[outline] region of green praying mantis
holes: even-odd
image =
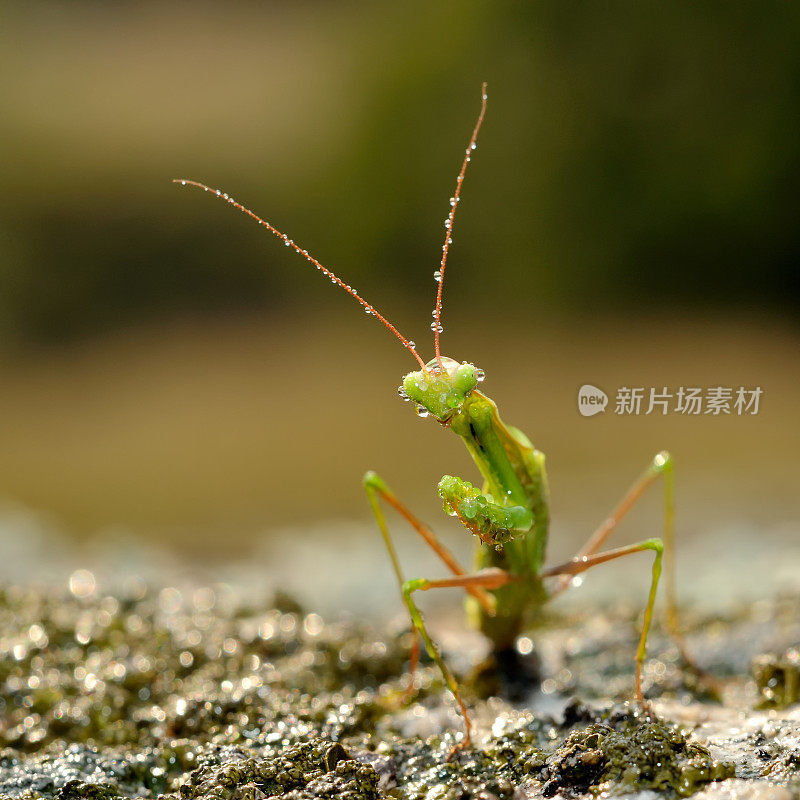
[[[642,668],[665,551],[668,559],[668,621],[676,632],[672,551],[674,539],[674,464],[668,452],[658,453],[615,508],[573,559],[560,565],[544,567],[549,522],[548,491],[544,454],[535,448],[526,435],[501,419],[496,404],[478,388],[485,374],[472,363],[443,356],[440,347],[443,288],[448,255],[463,182],[486,111],[486,84],[482,86],[480,111],[467,146],[450,205],[440,265],[434,276],[437,288],[433,318],[434,358],[425,363],[414,345],[370,303],[286,235],[223,192],[189,179],[174,180],[213,193],[256,221],[315,266],[386,327],[417,361],[420,368],[404,376],[397,393],[411,403],[420,417],[430,417],[462,439],[484,481],[480,489],[459,477],[443,476],[437,488],[445,510],[477,538],[474,569],[467,571],[427,526],[404,505],[379,475],[371,471],[365,474],[363,484],[412,623],[413,641],[410,658],[411,688],[420,653],[420,639],[454,697],[464,722],[464,734],[457,748],[471,745],[470,715],[457,682],[426,627],[415,598],[417,592],[456,587],[464,589],[469,619],[488,639],[495,654],[511,650],[522,631],[535,620],[544,603],[567,588],[575,576],[599,564],[644,551],[653,553],[652,576],[635,661],[635,699],[643,705]],[[440,558],[452,576],[441,579],[405,578],[384,514],[382,502],[402,516]],[[628,511],[660,476],[664,485],[664,536],[609,550],[601,549]]]

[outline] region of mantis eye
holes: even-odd
[[[478,371],[473,364],[463,363],[457,369],[454,376],[453,383],[456,389],[466,395],[470,393],[476,386],[478,381]]]

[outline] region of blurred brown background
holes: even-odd
[[[800,114],[800,9],[792,4],[477,2],[148,3],[36,2],[3,5],[0,32],[0,180],[0,475],[6,572],[47,558],[62,566],[116,552],[114,564],[137,564],[145,551],[173,565],[189,561],[211,566],[250,557],[253,568],[303,582],[325,572],[325,552],[384,579],[385,562],[358,482],[373,467],[461,553],[471,544],[440,512],[434,486],[443,472],[475,476],[461,443],[399,402],[394,389],[414,363],[381,327],[302,260],[222,203],[170,183],[171,177],[193,177],[224,189],[281,228],[362,292],[430,357],[430,313],[448,200],[478,106],[480,81],[489,81],[489,110],[457,218],[445,297],[444,350],[486,369],[485,390],[549,457],[554,522],[553,557],[567,557],[658,449],[669,448],[677,459],[680,533],[689,570],[716,571],[738,592],[757,559],[769,554],[753,592],[797,566],[798,369]],[[761,411],[754,417],[616,416],[612,396],[622,386],[762,386]],[[586,420],[576,413],[576,391],[592,382],[612,395],[609,412]],[[661,514],[656,492],[625,526],[631,539],[657,534]]]

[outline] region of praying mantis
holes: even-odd
[[[226,193],[189,179],[174,179],[176,183],[213,193],[266,228],[350,295],[396,337],[417,362],[420,368],[405,375],[397,393],[412,404],[419,416],[431,418],[462,439],[484,481],[480,488],[458,477],[445,475],[436,487],[444,509],[477,538],[474,569],[466,570],[426,524],[417,518],[377,474],[369,470],[362,481],[412,625],[413,641],[410,657],[411,687],[422,644],[441,672],[462,716],[465,730],[457,748],[471,745],[471,721],[459,685],[428,630],[415,598],[418,592],[455,587],[465,590],[468,619],[486,636],[496,654],[511,650],[522,631],[533,622],[544,603],[567,588],[574,577],[596,565],[644,551],[653,553],[652,574],[635,660],[634,697],[643,706],[642,669],[665,551],[668,565],[668,618],[675,631],[674,572],[672,557],[674,537],[674,470],[672,456],[665,451],[656,454],[616,507],[571,561],[550,567],[544,565],[549,523],[548,490],[544,454],[535,448],[526,435],[501,419],[496,404],[478,388],[485,374],[472,363],[443,356],[440,348],[443,288],[454,223],[465,175],[487,110],[486,84],[482,86],[480,111],[465,152],[450,205],[440,265],[434,276],[437,286],[432,322],[434,358],[425,363],[413,342],[402,335],[393,324],[351,287],[288,237]],[[433,550],[452,575],[441,579],[406,579],[381,504],[393,508]],[[664,535],[604,551],[603,545],[637,501],[658,478],[664,479]]]

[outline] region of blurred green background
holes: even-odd
[[[347,559],[362,553],[362,536],[325,533],[331,519],[369,524],[359,477],[375,467],[427,520],[440,521],[434,487],[441,473],[474,474],[460,443],[398,402],[394,388],[413,363],[396,341],[308,265],[229,207],[169,182],[172,177],[194,178],[223,188],[286,232],[363,293],[430,357],[430,312],[449,196],[478,107],[481,80],[489,82],[489,110],[457,218],[445,299],[444,350],[487,370],[486,393],[548,454],[555,519],[553,554],[567,556],[657,450],[667,446],[677,456],[682,538],[689,541],[739,524],[747,541],[796,542],[799,357],[800,6],[788,3],[301,2],[143,3],[47,2],[3,3],[0,31],[0,180],[0,494],[8,508],[33,513],[74,541],[102,542],[120,533],[187,558],[245,557],[310,530]],[[587,381],[614,393],[618,386],[761,385],[762,409],[756,418],[578,416],[576,388]],[[657,496],[632,517],[629,536],[652,535],[659,522]],[[445,523],[445,537],[465,550],[467,535]]]

